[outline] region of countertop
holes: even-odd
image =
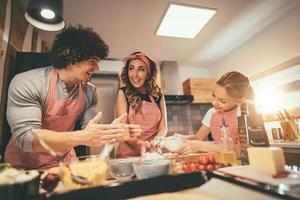
[[[278,147],[287,148],[300,148],[300,144],[299,142],[295,143],[297,142],[284,142],[276,143],[272,142],[271,144],[270,142],[270,146]]]
[[[192,199],[215,200],[231,200],[235,199],[252,200],[278,200],[283,198],[280,198],[249,189],[215,178],[212,178],[211,180],[199,187],[191,189],[185,190],[180,191],[172,193],[165,193],[153,195],[142,196],[134,199],[137,200],[145,200],[152,199],[150,200],[172,199]]]

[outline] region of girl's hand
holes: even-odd
[[[178,148],[178,149],[174,151],[179,154],[185,154],[183,155],[194,153],[200,151],[198,150],[200,145],[201,145],[201,141],[193,140],[187,140],[185,141],[184,141],[183,145]]]
[[[182,138],[184,140],[190,140],[194,138],[194,135],[186,135],[180,134],[176,132],[175,132],[174,136],[176,136]]]

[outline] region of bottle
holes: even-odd
[[[247,148],[251,146],[258,147],[265,147],[269,146],[269,142],[267,134],[265,130],[263,118],[261,114],[257,113],[253,104],[249,102],[247,104],[245,103],[241,104],[240,109],[241,107],[241,116],[238,117],[238,129],[240,145],[240,154],[241,164],[244,165],[248,165],[249,163]]]
[[[229,132],[228,127],[225,122],[225,120],[226,119],[222,118],[222,125],[220,126],[221,134],[221,145],[220,158],[221,162],[225,164],[226,165],[230,164],[231,165],[237,165],[237,155],[235,151],[235,145],[234,141],[231,136]]]
[[[249,142],[248,133],[248,126],[247,121],[248,109],[246,104],[244,103],[240,105],[241,111],[241,116],[238,117],[238,127],[240,146],[240,157],[241,163],[242,165],[246,165],[249,164],[248,156],[247,151],[248,146]]]

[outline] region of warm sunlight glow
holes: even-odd
[[[283,104],[281,96],[280,95],[279,96],[280,92],[271,87],[265,87],[263,88],[257,89],[255,90],[255,94],[256,98],[255,98],[254,102],[257,108],[257,109],[260,113],[267,114],[273,113],[283,108]]]
[[[196,7],[191,7],[180,5],[171,4],[168,9],[161,23],[156,35],[163,36],[167,36],[185,38],[194,38],[207,23],[213,16],[216,12],[216,10]]]

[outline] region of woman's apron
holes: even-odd
[[[84,98],[82,86],[81,81],[79,84],[79,94],[77,98],[70,100],[69,99],[61,100],[56,98],[56,88],[58,76],[58,72],[55,68],[51,75],[48,94],[47,99],[46,106],[42,114],[42,129],[46,129],[58,132],[57,135],[60,132],[73,131],[75,126],[76,121],[78,120],[84,108]],[[16,144],[13,138],[11,138],[5,152],[5,161],[12,164],[15,168],[35,169],[42,168],[48,168],[58,166],[58,159],[54,157],[48,153],[44,152],[38,153],[25,152],[20,149]],[[61,159],[65,161],[70,161],[76,159],[76,155],[73,148],[62,152],[57,152]],[[63,143],[60,145],[64,145]]]
[[[221,132],[220,128],[222,125],[222,118],[224,118],[225,122],[228,127],[228,128],[230,135],[235,142],[235,143],[239,140],[238,129],[237,110],[237,108],[236,108],[229,111],[223,112],[213,112],[212,115],[210,123],[210,128],[214,142],[216,143],[220,143],[221,141]]]
[[[144,101],[140,102],[142,103],[141,108],[139,112],[135,112],[132,108],[129,108],[128,119],[128,123],[131,124],[137,124],[141,126],[142,130],[143,130],[141,134],[138,138],[138,140],[149,141],[150,141],[156,136],[161,118],[161,112],[157,104],[152,96],[149,96],[151,101],[151,102]],[[117,157],[123,157],[140,156],[141,154],[141,149],[140,145],[136,144],[136,142],[120,142],[117,151]]]

